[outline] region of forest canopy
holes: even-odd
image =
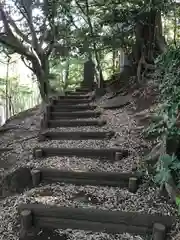
[[[121,1],[97,0],[82,0],[78,1],[74,0],[63,1],[53,0],[3,0],[0,5],[0,42],[2,47],[9,54],[18,53],[26,66],[31,70],[37,81],[42,99],[46,101],[50,93],[54,91],[57,87],[54,85],[59,84],[59,76],[57,73],[58,66],[64,66],[64,72],[61,76],[60,83],[69,82],[70,76],[75,74],[74,72],[69,74],[71,63],[83,62],[90,58],[95,62],[96,68],[96,80],[99,86],[103,86],[103,82],[112,74],[119,72],[119,60],[120,48],[127,55],[132,67],[132,74],[136,76],[136,80],[140,85],[143,80],[142,75],[145,69],[154,69],[155,59],[166,50],[169,31],[165,32],[171,24],[164,24],[167,19],[175,23],[173,27],[173,45],[178,37],[178,23],[179,5],[173,1],[163,0],[142,1],[140,0]],[[111,57],[111,62],[105,57],[109,54]]]

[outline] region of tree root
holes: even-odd
[[[0,127],[0,133],[4,133],[4,132],[15,129],[24,129],[28,130],[29,129],[22,126],[16,125],[11,126],[13,125],[10,126],[4,126]]]
[[[37,138],[38,136],[38,134],[36,134],[36,135],[25,138],[18,140],[17,139],[15,143],[19,143],[21,143],[21,142],[30,140],[34,138]],[[14,144],[14,142],[12,142],[8,144],[7,144],[6,148],[7,147],[11,145]]]

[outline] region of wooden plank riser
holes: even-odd
[[[66,96],[69,97],[73,97],[71,98],[76,97],[81,97],[79,98],[84,97],[88,98],[93,96],[93,94],[86,93],[84,94],[80,92],[80,93],[73,91],[75,92],[70,91],[69,92],[65,92],[65,98]]]
[[[94,209],[85,209],[62,207],[56,207],[40,204],[23,204],[19,206],[18,210],[20,214],[25,210],[28,211],[30,222],[29,220],[28,228],[35,226],[35,227],[39,227],[58,228],[56,229],[62,228],[66,229],[67,228],[87,230],[100,232],[105,230],[110,233],[122,233],[126,232],[136,234],[146,234],[153,233],[154,235],[153,228],[155,223],[160,223],[164,228],[165,232],[170,229],[175,221],[175,217],[165,216],[161,216],[157,214],[143,214],[136,212],[131,212],[113,211]],[[160,239],[166,239],[161,237]],[[23,221],[20,222],[23,223]]]
[[[129,173],[125,174],[121,174],[105,172],[74,172],[62,171],[54,169],[50,169],[46,168],[47,169],[37,169],[33,171],[35,171],[35,175],[34,176],[32,172],[32,177],[34,185],[34,187],[37,187],[40,183],[44,183],[47,184],[60,182],[68,184],[83,185],[105,186],[116,187],[129,188],[130,191],[135,192],[137,191],[138,186],[140,182],[140,176],[138,176],[138,174]],[[130,178],[134,177],[134,182],[133,188],[132,190],[131,185],[129,185]]]
[[[45,133],[39,134],[39,141],[44,141],[49,139],[50,140],[58,140],[62,139],[71,140],[80,140],[97,139],[95,140],[102,139],[109,139],[114,136],[115,133],[113,132],[47,132]]]
[[[126,188],[128,187],[128,183],[123,181],[118,183],[119,182],[113,181],[108,181],[102,180],[98,180],[98,183],[97,180],[78,179],[59,178],[47,178],[43,181],[42,181],[43,183],[48,184],[60,182],[68,184],[80,185],[81,186],[85,185],[98,186],[102,186],[117,187]]]
[[[115,149],[90,149],[84,148],[86,149],[80,148],[38,148],[36,149],[37,148],[33,149],[33,156],[36,158],[40,157],[59,156],[72,156],[92,158],[98,158],[111,160],[115,160],[116,153],[120,153],[119,160],[123,158],[128,156],[128,154],[129,154],[127,150]],[[40,152],[41,150],[41,156],[37,154],[39,153],[36,152]]]
[[[54,115],[52,116],[51,116],[49,120],[57,120],[66,119],[70,120],[73,119],[71,120],[76,119],[87,119],[92,118],[90,119],[94,118],[95,119],[99,117],[100,116],[81,116],[83,115],[79,116],[74,116],[76,115],[72,116],[64,116],[66,115],[62,116]]]
[[[91,93],[91,91],[77,90],[76,93],[80,95],[87,95]]]
[[[82,100],[86,99],[90,99],[91,97],[87,95],[66,95],[64,96],[60,96],[56,98],[60,101],[62,99],[69,100],[70,99],[74,99],[72,100],[76,99],[74,100],[78,99],[82,99]]]
[[[48,128],[64,127],[74,127],[89,126],[99,126],[99,127],[103,125],[99,125],[99,122],[97,121],[71,121],[71,122],[59,120],[60,121],[56,120],[49,120],[48,123]],[[104,125],[107,123],[102,124]]]
[[[52,104],[56,106],[69,105],[73,105],[71,106],[75,105],[75,106],[79,104],[89,104],[93,101],[92,100],[86,99],[71,99],[67,100],[61,99],[63,100],[52,100],[51,103]]]
[[[76,105],[78,106],[66,105],[67,106],[63,105],[62,106],[56,105],[58,106],[52,105],[50,109],[50,110],[56,112],[63,112],[67,111],[65,112],[78,111],[85,111],[92,110],[96,109],[96,106],[91,106],[87,104],[88,105],[82,106]]]
[[[95,221],[107,223],[129,223],[129,225],[152,227],[153,223],[156,222],[160,222],[167,226],[167,227],[171,227],[174,222],[175,218],[175,217],[166,216],[162,216],[158,214],[146,214],[134,212],[113,211],[109,210],[92,209],[67,207],[61,207],[39,204],[23,204],[19,206],[19,212],[23,210],[24,209],[29,209],[38,217],[54,217],[70,219],[77,219],[82,220]]]
[[[74,112],[75,113],[67,112],[61,112],[63,113],[57,112],[51,112],[50,114],[50,118],[51,120],[62,119],[74,119],[78,118],[76,119],[81,118],[96,118],[100,117],[101,113],[101,112],[76,112],[78,113]]]
[[[107,172],[84,172],[64,171],[51,168],[40,168],[38,169],[33,169],[32,172],[32,179],[37,179],[37,175],[38,177],[38,184],[41,182],[53,181],[54,182],[73,181],[84,184],[84,181],[88,182],[99,185],[100,181],[100,185],[106,183],[108,183],[108,185],[112,183],[116,185],[117,186],[122,186],[122,185],[127,187],[129,182],[129,179],[133,177],[137,179],[138,184],[141,176],[140,173],[135,173],[129,172],[125,173]]]
[[[86,94],[92,92],[91,90],[87,89],[76,89],[76,91],[74,92],[79,93]]]
[[[101,172],[81,172],[67,171],[63,171],[51,168],[41,168],[37,169],[33,169],[31,170],[32,180],[33,186],[36,187],[41,183],[47,184],[56,183],[61,183],[80,185],[85,185],[104,186],[117,187],[128,188],[130,192],[134,193],[137,191],[139,183],[140,183],[141,177],[140,173],[123,173]]]
[[[152,228],[150,229],[146,227],[128,226],[124,224],[115,224],[108,223],[94,222],[83,220],[62,219],[54,218],[40,218],[34,217],[33,220],[35,226],[47,228],[60,229],[68,229],[70,228],[76,230],[81,229],[81,230],[98,232],[102,232],[106,231],[106,232],[111,234],[128,232],[134,234],[151,234],[152,232]]]
[[[40,171],[42,179],[51,178],[51,177],[60,178],[69,178],[82,179],[99,180],[118,181],[124,181],[128,182],[129,178],[132,177],[138,177],[141,175],[137,173],[127,172],[128,173],[111,172],[78,172],[53,169],[54,168],[39,168],[35,170],[37,170]]]
[[[73,96],[71,97],[76,96],[80,96],[78,95],[85,96],[90,96],[86,93],[81,92],[79,93],[80,92],[66,91],[65,94],[67,96]]]
[[[46,151],[45,153],[44,151],[42,157],[46,157],[59,156],[65,156],[74,157],[72,156],[87,158],[95,158],[99,159],[100,158],[101,160],[105,160],[105,159],[113,161],[114,159],[114,155],[109,155],[111,154],[106,155],[106,156],[98,154],[94,155],[96,154],[85,153],[81,152],[82,153],[73,153],[69,152],[65,153],[51,152]]]
[[[0,153],[1,153],[7,152],[13,150],[13,148],[10,148],[6,147],[8,148],[0,148]]]

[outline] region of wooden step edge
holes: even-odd
[[[118,149],[105,149],[107,148],[102,149],[82,148],[56,148],[48,147],[50,148],[45,147],[47,148],[34,148],[33,151],[33,155],[35,159],[39,158],[51,156],[75,156],[87,158],[101,158],[102,160],[107,159],[110,161],[118,161],[128,156],[129,155],[129,151],[128,150]]]
[[[50,116],[51,118],[54,117],[54,118],[56,117],[63,118],[63,119],[67,117],[68,119],[68,117],[71,118],[94,118],[92,117],[96,118],[101,116],[102,114],[102,112],[98,111],[90,112],[86,111],[78,112],[80,111],[75,112],[77,111],[73,112],[60,112],[56,111],[58,112],[52,111],[54,112],[50,112]]]
[[[87,120],[83,119],[85,120],[74,119],[60,120],[61,119],[57,120],[50,120],[48,119],[47,123],[47,127],[46,128],[64,127],[79,127],[83,126],[81,127],[90,126],[96,126],[100,127],[104,126],[107,122],[106,120]]]
[[[93,114],[91,115],[97,115],[95,114],[100,115],[104,112],[97,110],[99,111],[94,111],[90,110],[88,111],[74,111],[68,112],[64,111],[66,112],[51,111],[50,114],[53,115],[57,115],[55,114],[59,115],[60,115],[60,116],[65,114],[66,115],[79,115],[77,114],[82,115],[84,114],[85,116],[86,114],[89,115]]]
[[[45,184],[61,182],[64,183],[80,185],[84,185],[105,186],[120,187],[124,188],[128,188],[130,192],[135,193],[137,190],[140,183],[140,174],[131,172],[124,173],[108,172],[82,172],[64,171],[51,168],[38,168],[36,169],[32,169],[31,171],[33,186],[36,187],[41,183],[45,183]]]
[[[8,148],[0,148],[0,153],[7,152],[8,151],[12,151],[13,149],[14,148],[10,148],[6,147]]]
[[[49,111],[45,113],[44,112],[42,119],[41,117],[40,126],[41,131],[45,131],[44,130],[49,128],[64,127],[80,127],[96,126],[101,127],[103,126],[108,122],[102,118],[98,119],[98,118],[92,120],[86,119],[81,120],[77,119],[58,119],[54,120],[50,119],[50,113]]]
[[[69,104],[61,105],[52,105],[51,103],[50,108],[53,109],[51,108],[62,109],[68,109],[70,110],[75,109],[80,110],[82,109],[83,111],[87,109],[88,110],[93,110],[98,107],[97,106],[96,104],[87,104],[73,105]]]
[[[66,228],[86,230],[98,232],[104,232],[105,229],[109,233],[124,233],[126,232],[134,234],[152,234],[152,240],[165,240],[166,234],[170,229],[175,222],[175,217],[171,216],[165,216],[157,214],[148,214],[136,212],[110,211],[106,210],[92,209],[81,208],[63,207],[39,204],[35,203],[36,204],[21,204],[18,208],[18,212],[20,216],[21,226],[21,237],[26,237],[28,232],[36,228],[43,228],[68,229]]]
[[[67,100],[71,99],[69,100],[73,99],[77,99],[79,100],[83,99],[81,100],[86,99],[92,100],[92,96],[86,95],[66,95],[64,96],[58,96],[56,99],[60,101],[60,100],[64,99]]]
[[[103,139],[111,139],[115,134],[115,132],[114,131],[98,132],[83,132],[79,131],[75,132],[55,132],[46,131],[44,132],[40,132],[38,136],[38,141],[43,141],[56,139],[56,140],[60,139],[69,140],[79,140],[96,139],[94,140]]]
[[[66,91],[65,94],[65,96],[69,96],[67,95],[72,96],[79,96],[77,95],[86,96],[90,96],[89,91],[88,93],[84,93],[84,94],[81,92],[70,91]]]

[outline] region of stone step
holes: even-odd
[[[106,124],[106,121],[104,120],[88,120],[84,119],[84,120],[75,119],[73,120],[48,120],[47,122],[47,126],[45,127],[49,128],[64,127],[73,127],[90,126],[98,126],[100,127]]]
[[[121,149],[117,148],[101,148],[97,149],[91,148],[61,148],[45,147],[43,148],[34,148],[33,150],[33,154],[34,158],[56,156],[73,156],[89,158],[95,158],[106,159],[110,161],[117,161],[122,159],[123,158],[128,156],[129,154],[128,150]]]
[[[129,188],[129,191],[135,193],[137,190],[138,186],[140,182],[140,174],[136,173],[129,172],[125,173],[107,172],[84,172],[64,171],[51,168],[41,168],[39,169],[33,169],[31,172],[33,184],[34,187],[36,187],[41,183],[49,184],[54,183],[63,183],[81,185],[88,185],[107,186],[120,187],[125,188]]]
[[[36,229],[46,228],[51,229],[79,229],[88,231],[101,232],[105,231],[109,233],[130,233],[138,235],[143,235],[152,234],[152,240],[165,240],[166,235],[177,219],[173,216],[166,216],[158,214],[150,214],[138,212],[113,211],[109,210],[105,210],[86,208],[81,208],[65,207],[55,206],[35,203],[33,204],[21,204],[18,208],[18,212],[20,216],[21,228],[21,235],[20,239],[26,239],[28,231],[33,231]]]
[[[46,131],[48,132],[40,133],[38,137],[39,141],[52,140],[62,140],[60,139],[67,140],[81,140],[94,139],[98,140],[105,139],[109,139],[114,136],[115,133],[112,131],[108,131],[100,132],[96,131],[84,132],[80,131],[74,132],[62,132],[58,131],[54,132],[50,132]]]
[[[50,99],[50,103],[54,105],[62,106],[63,105],[71,105],[84,104],[88,104],[92,102],[92,100],[90,99],[59,99],[61,100],[55,99]]]
[[[96,105],[84,104],[82,105],[60,105],[62,106],[57,105],[53,105],[50,107],[50,111],[55,112],[62,112],[66,111],[66,112],[70,111],[68,112],[81,111],[92,110],[96,109]]]
[[[78,112],[80,111],[76,111],[74,112],[50,112],[50,118],[51,120],[62,119],[69,119],[82,118],[86,119],[84,118],[98,118],[102,113],[99,111],[84,111],[84,112],[82,111]]]

